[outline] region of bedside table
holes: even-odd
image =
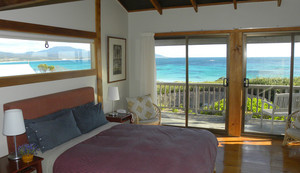
[[[106,114],[106,119],[111,122],[117,122],[122,123],[127,121],[131,121],[129,122],[132,123],[132,115],[127,113],[128,114],[120,114],[120,113],[116,116],[112,116],[108,114]]]
[[[3,156],[5,157],[0,158],[0,172],[3,173],[18,173],[20,172],[25,173],[29,173],[35,170],[36,170],[37,173],[42,173],[42,168],[41,161],[44,159],[36,156],[35,155],[32,162],[28,163],[24,163],[21,159],[17,161],[11,160],[6,157],[8,156]]]

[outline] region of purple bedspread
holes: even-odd
[[[209,173],[213,172],[217,153],[217,141],[215,136],[210,132],[205,130],[163,126],[152,126],[140,125],[120,124],[102,132],[95,136],[69,149],[59,156],[55,162],[53,169],[54,173],[201,173]]]

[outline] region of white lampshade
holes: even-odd
[[[9,109],[11,110],[6,110],[4,114],[3,127],[3,135],[8,136],[14,136],[19,135],[25,133],[25,127],[24,123],[23,114],[21,109]]]
[[[108,99],[113,101],[118,100],[119,100],[119,96],[118,87],[109,87],[108,90]]]

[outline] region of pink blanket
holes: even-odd
[[[69,149],[57,158],[53,169],[54,173],[197,173],[209,173],[213,172],[217,151],[217,141],[215,136],[210,132],[205,130],[163,126],[150,126],[140,125],[120,124],[102,132],[95,136]]]

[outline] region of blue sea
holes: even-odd
[[[286,57],[248,57],[247,60],[247,78],[266,77],[289,77],[290,73],[290,58]],[[197,82],[214,81],[222,77],[226,77],[226,58],[214,58],[209,57],[205,58],[189,58],[189,82]],[[186,71],[185,73],[186,65],[186,58],[156,58],[157,77],[157,81],[163,82],[186,81]],[[300,57],[296,57],[294,63],[295,68],[294,72],[294,76],[300,76]]]
[[[50,66],[51,65],[55,66],[55,68],[61,71],[69,70],[67,71],[74,70],[78,70],[91,69],[91,61],[89,60],[61,60],[59,61],[31,61],[27,62],[27,61],[18,62],[14,62],[0,63],[0,65],[17,64],[29,64],[33,70],[37,72],[39,71],[38,66],[40,64],[46,64]]]
[[[266,77],[289,77],[290,73],[290,58],[286,57],[257,57],[253,58],[247,58],[247,78]],[[197,82],[214,81],[222,77],[226,77],[226,58],[216,58],[209,57],[205,58],[189,58],[189,82]],[[166,82],[185,81],[186,74],[185,69],[185,58],[156,58],[157,77],[157,81]],[[41,64],[54,65],[56,69],[63,70],[76,70],[91,69],[91,61],[83,60],[63,60],[61,61],[46,61],[16,62],[0,63],[0,65],[11,64],[28,64],[38,73],[38,65]],[[294,72],[294,76],[300,76],[300,57],[296,57],[294,64],[295,68]]]

